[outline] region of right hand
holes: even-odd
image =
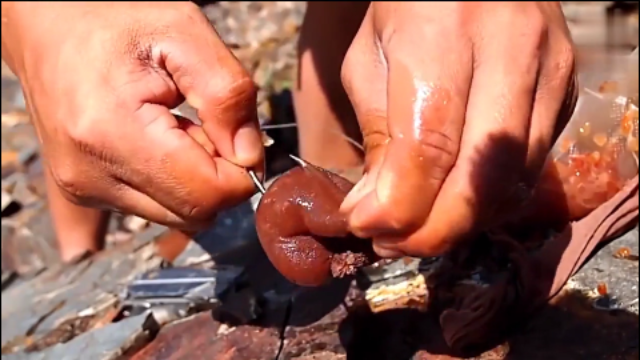
[[[262,171],[264,156],[256,113],[256,89],[250,77],[219,37],[197,6],[189,2],[110,2],[86,3],[2,2],[2,55],[20,79],[46,161],[57,184],[68,199],[78,204],[116,210],[141,216],[152,221],[179,228],[198,228],[209,223],[217,210],[237,204],[253,194],[254,187],[244,167]],[[169,111],[185,100],[198,112],[202,127],[173,115]]]

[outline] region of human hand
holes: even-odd
[[[256,91],[252,80],[222,41],[197,6],[189,2],[7,3],[3,2],[2,42],[3,56],[20,78],[47,163],[57,184],[68,199],[79,204],[112,209],[138,215],[159,223],[181,228],[198,227],[209,223],[217,210],[234,205],[254,193],[254,186],[243,167],[250,167],[262,172],[263,151],[256,113]],[[170,110],[185,100],[197,110],[202,126],[171,114]]]
[[[375,250],[383,257],[438,255],[477,232],[507,220],[530,196],[550,148],[571,115],[577,95],[575,84],[573,46],[560,5],[556,2],[495,3],[491,2],[372,2],[366,17],[346,56],[342,70],[343,83],[357,114],[366,147],[366,174],[344,201],[341,210],[348,214],[351,229],[357,236],[373,238]]]

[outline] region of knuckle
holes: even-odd
[[[528,33],[524,36],[526,36],[526,40],[520,50],[519,56],[522,61],[533,60],[539,60],[545,48],[546,36],[539,32],[530,30],[524,30]]]
[[[213,219],[215,215],[215,211],[208,207],[195,203],[189,203],[182,207],[180,215],[188,221],[192,223],[200,224]]]
[[[88,198],[88,195],[83,183],[82,176],[76,168],[72,166],[58,166],[54,167],[51,167],[51,172],[54,182],[61,191],[62,195],[68,200],[75,204],[81,205],[85,203]]]
[[[223,107],[255,103],[257,96],[257,86],[247,73],[243,70],[239,70],[230,76],[216,79],[211,82],[212,86],[207,87],[205,98],[210,99],[218,107]]]
[[[392,51],[401,51],[406,48],[406,37],[402,36],[403,32],[399,29],[399,25],[394,23],[384,27],[380,33],[379,40],[379,44],[382,48],[389,49]]]
[[[66,131],[68,138],[74,143],[84,143],[89,142],[92,137],[92,133],[91,126],[86,125],[87,121],[80,120],[75,124],[67,128]]]
[[[371,167],[374,163],[379,161],[383,157],[384,153],[384,147],[385,143],[374,138],[370,137],[368,138],[364,138],[363,143],[363,147],[365,155],[366,163],[367,168]],[[381,138],[381,136],[376,136],[377,138]]]
[[[361,130],[365,151],[367,153],[383,146],[388,142],[389,138],[388,133],[386,130],[386,123],[383,116],[373,115],[363,116],[363,118],[370,121],[362,122],[361,120]]]
[[[99,121],[79,121],[76,125],[71,128],[67,129],[67,134],[78,155],[84,156],[94,162],[103,171],[111,172],[118,168],[122,161],[122,159],[114,153],[113,149],[109,145],[112,138],[109,130],[101,126]]]
[[[459,147],[459,143],[442,131],[430,129],[422,129],[416,142],[419,150],[419,155],[429,166],[431,170],[430,173],[432,177],[438,180],[443,180],[454,165],[458,155]]]
[[[228,85],[228,91],[230,96],[233,97],[245,98],[253,100],[257,94],[257,87],[255,83],[249,75],[242,69],[239,75],[238,73],[234,78]]]
[[[501,25],[499,27],[493,26],[490,28],[501,29],[514,29],[505,33],[503,32],[501,36],[505,39],[509,39],[509,43],[518,44],[519,58],[529,58],[538,54],[545,45],[548,37],[548,22],[545,14],[538,10],[532,10],[531,5],[523,8],[519,5],[513,5],[518,8],[506,7],[502,10],[496,9],[498,13],[496,21]]]
[[[560,79],[561,77],[563,82],[571,78],[573,74],[575,66],[575,55],[573,47],[570,41],[569,41],[559,46],[558,54],[556,60],[554,64],[555,68],[555,72]]]
[[[78,118],[78,121],[74,122],[72,126],[67,126],[64,130],[66,134],[73,144],[82,149],[89,147],[98,139],[103,138],[105,135],[100,128],[100,121],[96,121],[95,117],[91,115],[85,115]]]
[[[205,223],[212,220],[215,216],[219,203],[213,199],[205,198],[196,195],[187,191],[183,191],[179,201],[176,204],[175,210],[178,216],[190,223]]]

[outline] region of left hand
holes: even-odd
[[[345,58],[342,71],[343,82],[358,118],[366,146],[366,174],[342,203],[342,211],[348,214],[351,229],[357,236],[373,238],[375,250],[383,257],[438,255],[477,232],[507,219],[531,194],[551,146],[571,116],[577,95],[575,79],[573,46],[559,2],[372,2],[362,25]]]

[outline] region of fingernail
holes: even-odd
[[[356,236],[364,238],[376,238],[386,236],[391,236],[393,229],[387,224],[385,212],[381,212],[374,194],[368,193],[355,207],[352,211],[349,218],[350,229]]]
[[[259,160],[263,151],[262,139],[260,134],[254,126],[246,125],[239,128],[234,137],[233,143],[236,160],[240,163],[237,165],[246,166],[254,164]]]
[[[373,239],[374,243],[378,245],[380,247],[388,249],[395,249],[400,242],[403,241],[403,238],[396,237],[388,235],[384,236],[380,236],[376,237]]]
[[[346,211],[351,211],[360,199],[364,196],[364,192],[362,190],[364,187],[364,183],[366,180],[367,174],[365,174],[356,184],[347,195],[343,201],[341,206],[341,210]]]
[[[347,195],[343,201],[341,206],[341,210],[349,212],[353,210],[356,205],[362,200],[362,198],[373,190],[375,186],[375,179],[369,174],[364,174],[364,175]]]
[[[373,242],[373,249],[376,253],[378,255],[383,258],[387,258],[394,259],[403,257],[405,254],[398,250],[391,247],[387,247],[387,246],[382,244],[378,241],[377,240]]]

